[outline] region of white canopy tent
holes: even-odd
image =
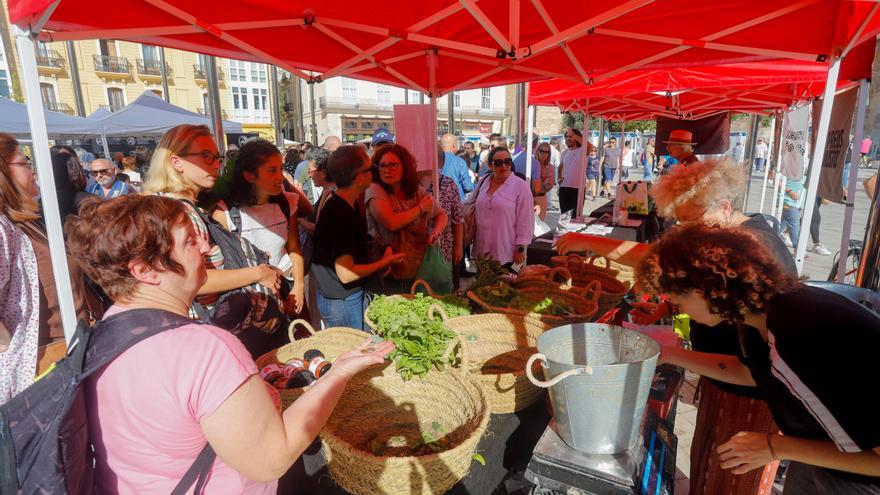
[[[181,124],[210,125],[210,120],[208,116],[190,111],[171,104],[150,91],[146,91],[131,103],[120,110],[112,113],[96,120],[102,129],[98,132],[105,136],[131,136],[162,135],[173,127]],[[242,124],[223,120],[223,126],[224,132],[242,133]]]
[[[63,137],[67,138],[99,135],[102,127],[96,121],[85,118],[68,115],[63,113],[44,110],[47,133],[50,138],[58,138]],[[0,132],[5,132],[20,138],[30,138],[31,130],[28,114],[28,109],[26,105],[6,98],[0,98]]]
[[[112,115],[112,111],[104,107],[100,107],[87,117],[87,118],[95,120],[103,118]]]

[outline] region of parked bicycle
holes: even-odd
[[[850,240],[846,256],[844,278],[842,282],[838,279],[838,266],[841,252],[836,253],[833,260],[832,267],[827,280],[833,282],[839,282],[851,285],[855,284],[863,249],[863,241],[859,240]]]

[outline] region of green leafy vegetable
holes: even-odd
[[[472,454],[472,459],[479,463],[483,466],[487,465],[486,464],[485,458],[480,454],[476,453]]]
[[[493,284],[481,287],[475,291],[478,297],[492,306],[511,308],[541,314],[561,316],[575,313],[573,308],[564,302],[556,301],[549,297],[538,299],[533,296],[527,296],[522,294],[505,281],[499,281]]]

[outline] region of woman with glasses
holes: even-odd
[[[169,130],[161,139],[153,155],[145,187],[147,193],[173,198],[182,201],[198,235],[211,245],[205,257],[207,272],[207,282],[199,289],[196,301],[208,308],[212,307],[222,293],[249,286],[253,284],[259,284],[269,291],[277,293],[280,286],[281,271],[268,264],[236,269],[224,269],[224,256],[218,245],[212,242],[207,226],[202,217],[208,214],[203,210],[197,211],[198,194],[208,191],[215,185],[224,158],[219,154],[210,129],[203,125],[180,125]]]
[[[365,196],[368,231],[372,237],[397,253],[404,254],[403,262],[393,266],[386,282],[386,292],[393,293],[407,292],[416,276],[428,245],[433,245],[439,240],[448,222],[447,216],[436,200],[421,186],[416,169],[415,159],[405,147],[395,144],[387,144],[376,149],[372,155],[373,181]]]
[[[498,146],[489,151],[486,160],[492,172],[481,181],[477,189],[470,194],[476,195],[476,230],[474,248],[477,256],[487,255],[502,264],[522,264],[525,260],[526,250],[532,239],[534,228],[534,216],[532,191],[526,182],[512,173],[513,163],[510,152],[506,147]]]
[[[39,192],[31,162],[20,150],[18,141],[10,134],[0,133],[0,405],[34,382],[34,377],[66,354],[61,314],[47,238],[38,201]],[[79,318],[89,322],[89,312],[83,275],[79,264],[72,258],[67,258],[75,309]]]
[[[533,183],[533,190],[534,202],[538,209],[539,218],[543,221],[546,217],[547,209],[547,196],[556,184],[554,167],[551,163],[551,151],[549,143],[542,143],[537,146],[536,155],[539,165],[539,171],[532,171]]]
[[[700,164],[675,168],[652,186],[651,195],[659,212],[682,223],[701,223],[726,227],[739,227],[752,233],[773,256],[781,271],[790,277],[797,277],[796,266],[781,237],[762,215],[746,216],[738,207],[745,189],[746,178],[741,168],[726,160],[708,160]],[[698,494],[730,493],[757,494],[763,485],[772,484],[776,468],[775,464],[765,470],[738,476],[720,468],[717,457],[708,455],[715,445],[719,445],[740,431],[776,432],[771,414],[760,392],[754,388],[733,385],[709,379],[701,379],[698,390],[700,402],[691,452],[691,493]],[[557,249],[560,253],[591,251],[632,267],[638,266],[652,247],[648,244],[616,240],[598,236],[570,233],[558,238]],[[690,336],[693,349],[702,352],[735,355],[740,346],[735,325],[723,322],[713,327],[692,319]],[[634,320],[640,324],[650,324],[671,314],[671,306],[665,303],[656,304],[635,302]]]

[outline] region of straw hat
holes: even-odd
[[[668,140],[664,141],[664,143],[669,144],[687,144],[694,145],[698,143],[692,141],[693,137],[692,132],[685,130],[677,129],[670,132]]]

